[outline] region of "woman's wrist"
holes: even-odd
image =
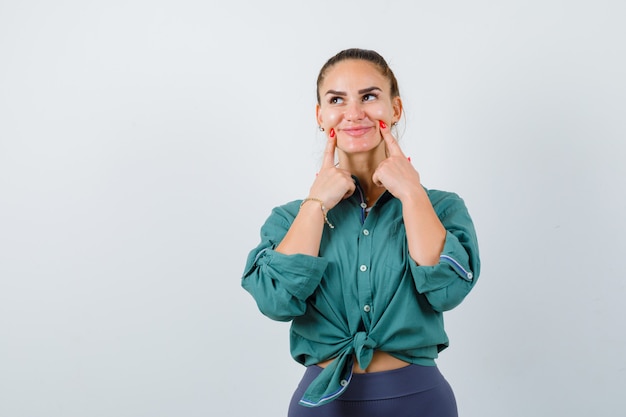
[[[329,222],[327,215],[328,210],[325,206],[324,202],[320,199],[315,197],[308,197],[304,199],[303,199],[300,205],[300,210],[305,205],[312,205],[316,204],[320,206],[319,207],[323,216],[324,221],[331,229],[335,226]]]

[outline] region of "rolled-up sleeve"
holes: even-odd
[[[437,203],[433,204],[446,231],[445,245],[440,256],[439,263],[433,266],[419,266],[411,260],[411,268],[416,287],[419,292],[425,295],[434,310],[443,312],[452,309],[461,303],[476,283],[480,272],[480,264],[478,244],[474,226],[463,200],[455,194],[451,194],[444,201],[438,202],[441,213],[439,214]]]
[[[252,295],[255,300],[260,311],[269,318],[280,321],[289,321],[304,314],[306,310],[306,301],[313,293],[320,283],[328,262],[324,258],[300,254],[286,255],[275,251],[275,247],[279,244],[289,228],[294,216],[284,209],[276,208],[261,229],[261,242],[248,256],[246,265],[242,279],[242,287]]]

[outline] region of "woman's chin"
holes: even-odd
[[[337,145],[338,149],[339,149],[345,153],[350,154],[364,153],[376,151],[384,142],[383,142],[382,138],[377,141],[371,139],[367,140],[356,140],[353,138],[343,141],[339,141]]]

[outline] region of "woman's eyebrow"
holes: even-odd
[[[329,90],[324,94],[327,95],[331,94],[333,95],[344,96],[347,94],[344,92],[333,90]]]
[[[358,91],[359,94],[363,94],[372,92],[377,90],[382,92],[382,91],[379,87],[374,86],[364,89]]]
[[[378,87],[374,86],[359,90],[358,93],[361,94],[369,93],[373,91],[383,91]],[[331,94],[334,95],[340,96],[344,96],[348,95],[345,92],[333,90],[329,90],[324,94],[327,95]]]

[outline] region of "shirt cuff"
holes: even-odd
[[[288,255],[277,252],[272,249],[266,248],[257,255],[254,263],[251,269],[257,266],[263,269],[273,277],[278,280],[283,288],[298,299],[304,300],[313,294],[321,281],[324,272],[329,262],[324,258],[301,254]]]
[[[418,290],[422,293],[431,291],[435,291],[450,285],[460,278],[468,282],[473,282],[474,278],[474,274],[470,266],[469,256],[465,248],[454,234],[447,230],[444,247],[440,256],[440,260],[438,264],[433,266],[419,266],[412,261],[412,271]]]

